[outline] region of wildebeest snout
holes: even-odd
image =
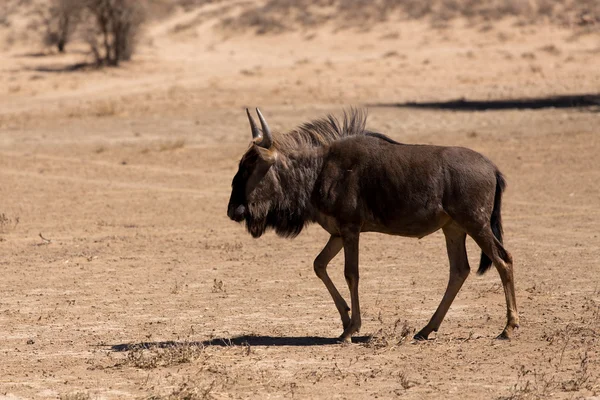
[[[233,205],[229,205],[227,214],[229,218],[237,222],[241,222],[245,217],[246,211],[246,207],[243,205],[239,205],[237,206]]]

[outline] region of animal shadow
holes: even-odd
[[[139,349],[164,348],[170,348],[183,345],[203,347],[215,346],[219,347],[238,346],[253,346],[268,347],[291,346],[316,346],[337,345],[341,344],[338,338],[331,338],[312,336],[298,336],[294,337],[282,336],[268,336],[242,335],[230,338],[217,338],[201,341],[192,342],[174,341],[148,342],[117,344],[109,346],[112,351],[121,352]],[[367,343],[371,336],[358,336],[352,338],[352,343]]]

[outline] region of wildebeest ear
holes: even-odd
[[[278,152],[273,148],[272,149],[268,149],[263,147],[259,144],[255,143],[255,147],[258,152],[260,159],[267,163],[267,164],[272,165],[276,162],[278,156]]]

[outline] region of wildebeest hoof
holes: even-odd
[[[416,333],[413,337],[414,340],[420,341],[424,341],[428,340],[428,335],[429,337],[430,332],[426,332],[425,329],[422,329],[422,330]]]
[[[520,325],[512,325],[508,324],[505,328],[501,334],[496,337],[496,340],[511,340],[511,338],[518,329]]]
[[[507,332],[503,332],[494,339],[499,340],[501,340],[510,341],[511,339]]]
[[[338,343],[345,344],[351,344],[352,342],[351,340],[351,336],[347,336],[341,335],[338,339]]]

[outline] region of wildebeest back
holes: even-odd
[[[448,217],[444,204],[444,196],[463,197],[466,202],[480,193],[482,183],[486,187],[495,185],[495,166],[480,154],[466,148],[423,145],[405,145],[377,137],[364,135],[345,138],[332,143],[325,152],[322,171],[316,184],[314,200],[318,209],[325,214],[350,222],[363,221],[363,231],[373,230],[401,235],[421,237],[436,230],[440,225],[440,221]],[[462,165],[461,161],[469,160],[468,166]],[[483,200],[493,202],[493,198]],[[402,221],[401,226],[396,221]]]

